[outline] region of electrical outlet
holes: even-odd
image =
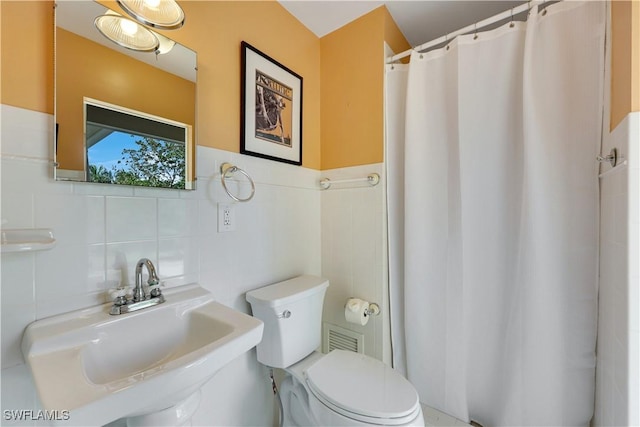
[[[225,232],[234,231],[236,228],[236,224],[234,206],[229,204],[218,203],[218,232]]]

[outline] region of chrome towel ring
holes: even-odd
[[[253,180],[248,173],[241,169],[226,162],[221,164],[220,169],[222,186],[229,197],[238,202],[247,202],[251,200],[255,194],[255,184]],[[231,193],[226,184],[226,179],[232,176],[234,172],[238,172],[245,176],[249,181],[251,185],[251,192],[249,196],[245,198],[238,197]]]

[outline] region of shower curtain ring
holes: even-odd
[[[448,34],[446,34],[445,36],[445,40],[446,48],[444,48],[448,51],[450,49],[448,38]]]
[[[473,39],[475,40],[478,39],[477,28],[477,23],[475,23],[474,26],[474,35]]]
[[[542,16],[545,16],[547,13],[547,9],[545,5],[546,5],[546,0],[543,0],[542,7],[543,7]]]
[[[514,12],[512,7],[510,11],[511,13],[511,21],[509,27],[512,28],[515,26],[514,19]]]

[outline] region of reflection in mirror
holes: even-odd
[[[56,94],[55,109],[56,125],[54,150],[56,166],[54,179],[187,189],[195,189],[195,140],[192,129],[195,123],[196,53],[162,36],[163,42],[160,50],[167,53],[143,53],[121,48],[101,35],[94,25],[95,18],[106,13],[108,9],[93,1],[59,1],[56,5]]]
[[[176,122],[172,122],[140,112],[125,109],[93,100],[85,99],[87,163],[87,181],[103,183],[186,189],[185,176],[189,175],[187,170],[189,166],[186,155],[186,143],[189,139],[191,130],[189,125]]]

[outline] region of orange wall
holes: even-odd
[[[321,39],[321,127],[322,141],[321,146],[322,170],[382,162],[384,150],[384,100],[383,96],[384,68],[384,41],[386,40],[394,51],[401,51],[410,48],[385,7],[380,7]]]
[[[629,112],[640,111],[640,0],[617,0],[612,2],[611,12],[612,16],[612,55],[611,108],[611,129],[614,129]]]
[[[303,166],[316,169],[320,169],[320,40],[275,1],[180,1],[187,18],[184,28],[163,33],[198,52],[197,124],[196,133],[198,144],[235,152],[239,152],[240,124],[240,42],[244,40],[286,66],[303,76]],[[0,4],[2,9],[1,18],[2,82],[1,103],[48,113],[53,113],[53,2],[11,1],[2,0]]]
[[[4,1],[0,1],[1,15],[1,66],[2,72],[0,88],[0,103],[53,114],[53,3],[49,1]]]
[[[384,35],[384,40],[390,47],[394,53],[399,53],[403,52],[407,50],[411,47],[394,20],[386,8],[384,8],[384,28],[385,26]]]
[[[275,1],[181,1],[187,17],[186,26],[173,38],[198,51],[198,97],[199,143],[230,151],[239,151],[240,101],[239,91],[241,74],[240,59],[240,41],[245,41],[294,71],[303,77],[303,166],[320,170],[320,40]],[[202,122],[210,122],[207,127]]]
[[[316,169],[326,169],[380,162],[383,158],[383,40],[387,41],[394,51],[400,52],[408,48],[385,8],[379,8],[321,39],[317,38],[277,3],[270,1],[180,1],[188,17],[183,28],[166,34],[198,52],[197,133],[198,144],[235,152],[239,151],[240,98],[240,41],[245,40],[295,71],[304,77],[303,166]],[[49,113],[53,113],[53,22],[51,2],[2,0],[0,4],[2,63],[2,80],[0,99],[2,103]],[[617,0],[612,2],[613,31],[611,124],[613,128],[628,112],[640,110],[640,0]]]
[[[57,151],[57,160],[62,169],[84,170],[84,138],[83,97],[87,97],[191,125],[195,116],[195,87],[194,83],[141,62],[58,27],[56,40],[57,94],[56,120],[59,125]]]

